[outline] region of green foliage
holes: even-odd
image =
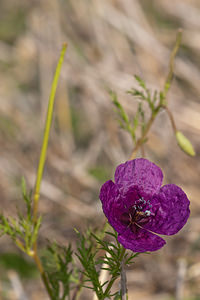
[[[162,93],[159,94],[157,91],[152,92],[147,88],[145,83],[139,76],[135,76],[135,80],[136,79],[140,88],[141,89],[133,88],[126,92],[133,96],[138,100],[139,100],[137,110],[135,115],[131,121],[130,119],[120,103],[117,98],[116,93],[110,91],[110,95],[114,105],[115,105],[118,116],[118,120],[121,128],[129,132],[132,138],[135,145],[139,139],[144,135],[149,121],[146,117],[145,111],[143,107],[143,103],[147,103],[150,110],[150,118],[155,116],[159,112],[162,107],[164,102],[164,98]],[[147,140],[143,139],[143,143]]]
[[[156,110],[158,99],[157,95],[158,95],[157,91],[153,91],[155,92],[151,93],[150,89],[147,88],[145,83],[139,76],[135,75],[135,79],[136,79],[139,85],[142,89],[143,90],[139,90],[135,88],[134,88],[126,92],[132,95],[138,99],[142,101],[147,102],[151,111],[153,112]]]
[[[122,258],[123,260],[125,265],[129,265],[133,263],[133,259],[140,253],[127,252],[126,254],[124,248],[118,241],[117,236],[117,232],[111,233],[113,232],[106,232],[108,235],[114,238],[114,242],[108,242],[97,237],[96,235],[92,234],[92,235],[96,240],[99,245],[99,249],[106,251],[105,256],[100,258],[99,262],[108,266],[104,269],[108,270],[110,274],[114,277],[118,277],[120,275]]]
[[[50,286],[53,299],[58,300],[64,300],[69,294],[73,287],[72,284],[78,281],[78,274],[76,268],[73,264],[73,259],[72,255],[73,253],[70,245],[67,247],[59,245],[55,242],[49,244],[46,251],[44,256],[42,258],[43,264]]]
[[[7,217],[9,218],[6,217],[2,214],[0,214],[0,235],[6,235],[10,236],[17,246],[24,252],[25,252],[30,255],[32,248],[32,247],[36,240],[41,223],[41,217],[38,218],[36,222],[33,222],[32,208],[31,193],[27,194],[26,186],[24,178],[22,178],[22,192],[24,201],[26,205],[26,214],[24,217],[19,211],[18,213],[18,217],[17,218]]]
[[[122,245],[118,242],[117,237],[117,233],[105,232],[115,241],[109,242],[104,240],[97,234],[91,233],[89,230],[85,235],[78,233],[79,240],[77,249],[79,250],[76,254],[80,261],[83,268],[84,280],[84,287],[94,290],[96,294],[98,299],[106,299],[115,296],[119,295],[119,291],[112,293],[111,289],[115,281],[115,280],[119,278],[121,272],[121,268],[122,260],[125,266],[132,264],[134,259],[139,253],[125,253],[125,250]],[[100,273],[104,270],[109,273],[109,280],[104,282],[100,282]],[[101,253],[105,253],[102,257]]]
[[[127,92],[139,101],[136,113],[132,121],[130,119],[120,103],[117,98],[116,93],[110,91],[110,95],[115,106],[119,118],[118,120],[121,127],[128,132],[129,132],[132,138],[135,145],[134,151],[141,147],[147,140],[147,135],[150,128],[155,118],[160,111],[162,109],[166,111],[171,122],[174,133],[179,146],[182,151],[191,156],[195,156],[195,152],[192,145],[188,139],[181,133],[177,131],[174,119],[167,105],[166,97],[172,81],[173,77],[173,72],[174,58],[180,44],[181,32],[179,31],[177,36],[177,40],[174,48],[171,55],[169,71],[164,87],[160,92],[156,91],[156,90],[152,92],[146,85],[145,81],[136,75],[135,78],[140,88],[133,88]],[[148,106],[150,113],[150,117],[147,118],[143,106],[144,103],[148,104]],[[138,133],[138,129],[140,129],[140,133]]]
[[[110,91],[110,95],[114,105],[115,105],[117,114],[118,114],[118,120],[120,127],[124,129],[125,130],[130,133],[133,140],[135,143],[136,138],[135,133],[135,131],[138,125],[138,120],[137,115],[133,120],[133,122],[131,122],[129,118],[119,101],[118,101],[116,93],[112,91]]]
[[[80,261],[83,267],[83,272],[82,270],[84,277],[84,286],[90,289],[94,290],[99,300],[100,299],[104,299],[103,286],[100,282],[99,279],[99,271],[101,270],[97,270],[96,264],[97,264],[96,258],[97,250],[95,246],[94,240],[92,238],[90,231],[88,231],[85,236],[79,233],[77,233],[79,238],[78,243],[77,252],[76,254]],[[85,285],[85,284],[89,282],[90,282],[92,286]]]

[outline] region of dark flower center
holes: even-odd
[[[130,228],[132,232],[137,233],[140,228],[142,228],[142,225],[147,224],[149,220],[149,216],[151,215],[151,211],[148,209],[152,207],[149,201],[146,202],[143,198],[141,198],[135,202],[138,203],[134,205],[129,208],[127,212],[122,213],[120,217],[120,220],[122,224]]]

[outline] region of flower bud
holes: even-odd
[[[176,132],[176,139],[180,148],[187,154],[191,156],[195,156],[195,152],[193,147],[191,143],[182,133],[183,132],[177,131]]]

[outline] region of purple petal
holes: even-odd
[[[101,188],[99,197],[102,203],[103,211],[107,218],[109,217],[112,203],[118,195],[118,190],[117,192],[116,186],[112,181],[111,179],[103,184]]]
[[[126,225],[121,222],[121,215],[126,212],[127,209],[125,208],[122,200],[117,187],[111,180],[110,180],[103,184],[100,191],[100,196],[99,196],[102,203],[102,205],[103,211],[106,216],[107,217],[109,222],[118,233],[122,233],[126,228]]]
[[[127,230],[118,236],[118,241],[125,247],[123,248],[129,249],[135,252],[155,251],[159,249],[165,245],[165,240],[158,236],[152,233],[140,228],[136,233],[134,233],[128,228]]]
[[[161,169],[153,163],[145,159],[141,158],[137,159],[135,159],[127,162],[118,166],[115,173],[115,181],[117,185],[121,188],[126,189],[133,185],[138,186],[146,193],[153,195],[154,193],[158,192],[160,188],[162,183],[163,175]]]
[[[181,188],[173,184],[168,184],[161,188],[159,193],[153,197],[151,201],[152,207],[152,212],[156,215],[149,218],[149,222],[142,227],[147,229],[159,234],[172,235],[178,232],[186,223],[190,213],[189,206],[190,203],[186,195]]]

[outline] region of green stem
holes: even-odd
[[[49,284],[48,279],[44,270],[42,264],[35,248],[33,258],[38,269],[43,282],[50,298],[51,299],[53,300],[54,298],[51,290]]]
[[[169,65],[169,69],[167,77],[165,83],[163,93],[164,102],[165,101],[167,94],[168,91],[171,85],[172,79],[173,79],[174,69],[174,63],[175,57],[180,47],[181,42],[182,38],[182,29],[179,29],[177,33],[175,44],[173,49],[171,53]]]
[[[41,182],[43,174],[46,157],[46,155],[48,144],[50,129],[52,121],[53,109],[54,105],[55,95],[57,87],[61,69],[64,58],[65,53],[67,48],[67,44],[63,44],[62,50],[60,56],[56,69],[51,88],[51,91],[49,101],[48,108],[45,125],[43,140],[38,167],[37,173],[36,184],[35,183],[34,201],[33,214],[34,222],[37,218],[38,208],[38,203],[40,195],[40,190]]]
[[[125,253],[126,251],[126,250],[123,246],[121,254],[119,258],[120,261],[122,261]]]
[[[151,116],[149,120],[141,137],[137,140],[134,148],[131,155],[130,159],[134,159],[136,154],[138,150],[144,142],[144,140],[146,137],[156,117],[160,110],[160,108],[165,108],[167,112],[173,127],[174,131],[176,131],[176,126],[173,117],[171,113],[167,107],[166,99],[169,88],[170,88],[173,77],[174,71],[174,63],[175,57],[180,47],[182,36],[182,31],[180,28],[177,33],[175,44],[170,56],[169,67],[168,73],[166,79],[163,90],[162,94],[162,98],[159,103],[155,110],[156,111],[153,111]]]
[[[63,44],[62,50],[59,59],[54,76],[53,81],[51,88],[50,96],[49,101],[47,113],[45,125],[43,140],[40,156],[37,173],[37,176],[35,185],[35,189],[33,199],[33,222],[35,226],[37,224],[38,214],[38,204],[40,196],[40,190],[42,177],[43,175],[44,167],[46,159],[46,154],[47,150],[50,131],[52,120],[53,111],[54,105],[55,95],[57,87],[61,69],[64,58],[65,53],[67,48],[67,44]],[[31,255],[33,258],[40,273],[40,275],[48,293],[50,299],[54,299],[54,298],[49,285],[48,279],[44,270],[37,251],[37,236],[34,244],[33,247],[33,252]]]
[[[124,300],[128,300],[128,296],[127,285],[126,273],[124,263],[124,258],[121,263],[121,299]]]
[[[176,134],[177,130],[176,126],[172,113],[167,106],[162,107],[165,109],[168,115],[171,122],[172,127],[175,134]]]
[[[146,137],[156,117],[159,111],[158,109],[155,114],[155,112],[153,113],[152,114],[145,128],[145,130],[144,130],[142,135],[141,138],[138,139],[132,152],[130,159],[134,159],[137,151],[142,144],[143,144],[144,140]]]
[[[104,293],[106,295],[108,294],[113,285],[113,284],[118,277],[117,275],[113,275],[109,283],[108,284],[106,289]],[[122,262],[123,260],[126,249],[123,247],[122,251],[119,258],[119,261]]]

